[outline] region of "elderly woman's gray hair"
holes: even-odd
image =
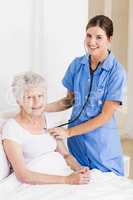
[[[26,90],[30,87],[39,87],[44,89],[45,92],[46,88],[46,82],[44,78],[40,75],[37,73],[31,72],[33,71],[30,71],[26,72],[22,74],[22,73],[17,75],[16,77],[15,75],[12,85],[12,89],[14,96],[16,99],[17,100],[21,100],[23,97]]]

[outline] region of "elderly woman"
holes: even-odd
[[[68,152],[61,140],[56,140],[47,132],[47,128],[46,119],[44,115],[44,112],[46,104],[46,87],[44,78],[38,74],[31,72],[27,72],[27,73],[19,75],[15,77],[12,85],[13,93],[20,108],[20,112],[13,118],[9,119],[3,128],[2,138],[5,151],[17,178],[20,181],[29,184],[56,184],[54,183],[63,184],[87,184],[89,180],[89,169],[86,167],[81,167],[79,163]]]

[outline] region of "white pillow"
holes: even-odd
[[[1,137],[1,132],[3,124],[6,122],[6,119],[2,118],[0,120],[0,180],[1,180],[6,177],[10,174],[10,165],[8,161],[5,153],[3,147]]]
[[[1,180],[6,177],[10,174],[10,165],[6,157],[3,147],[2,142],[0,137],[0,180]]]

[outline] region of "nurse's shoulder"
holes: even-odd
[[[112,56],[113,60],[112,59],[113,63],[112,61],[111,74],[109,75],[114,75],[112,74],[116,75],[117,73],[118,77],[120,76],[123,76],[124,79],[126,76],[126,71],[124,67],[118,60],[116,57]]]
[[[69,66],[69,70],[70,69],[73,71],[77,71],[82,67],[84,67],[82,66],[88,63],[88,59],[86,55],[82,55],[84,56],[77,57],[73,59]]]

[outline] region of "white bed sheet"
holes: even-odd
[[[59,184],[51,185],[33,185],[23,184],[17,181],[17,180],[14,175],[15,174],[11,174],[8,178],[0,182],[0,199],[3,200],[133,200],[133,181],[127,178],[123,177],[119,177],[112,173],[103,173],[95,169],[91,171],[91,180],[89,184],[87,185],[62,185],[64,184],[57,185]]]

